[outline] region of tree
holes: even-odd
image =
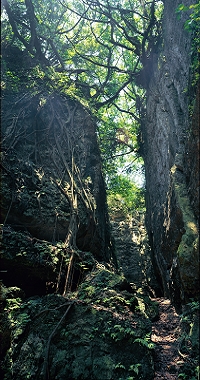
[[[139,188],[132,182],[131,182],[129,178],[123,175],[119,174],[114,176],[110,176],[108,183],[108,205],[110,214],[114,216],[118,213],[121,217],[125,217],[128,215],[134,214],[136,210],[144,212],[144,189]]]
[[[15,62],[12,68],[3,67],[3,79],[5,83],[5,87],[9,88],[9,82],[17,90],[19,83],[24,88],[31,87],[35,92],[43,88],[75,95],[85,104],[89,106],[97,118],[99,139],[106,172],[113,171],[113,166],[122,164],[124,155],[128,155],[131,163],[140,157],[139,134],[141,118],[144,113],[144,95],[149,83],[154,56],[158,49],[161,37],[162,2],[154,0],[150,1],[138,0],[86,0],[78,1],[50,0],[46,2],[39,0],[2,0],[3,5],[2,30],[2,51],[5,56],[12,47],[12,54],[19,56],[20,64],[17,68]]]

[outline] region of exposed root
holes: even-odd
[[[48,340],[46,350],[44,362],[44,380],[49,380],[50,376],[49,378],[49,353],[51,341],[58,328],[59,327],[66,316],[71,308],[74,302],[72,301],[69,305],[67,309],[50,335]]]

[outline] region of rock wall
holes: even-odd
[[[155,294],[160,294],[159,284],[156,280],[153,266],[151,260],[151,250],[148,242],[148,238],[145,226],[145,216],[142,212],[134,215],[134,217],[129,216],[126,218],[119,218],[113,214],[111,216],[111,229],[113,237],[114,237],[116,254],[119,265],[119,267],[131,285],[145,294],[150,294],[151,296],[155,296]]]
[[[158,280],[165,296],[173,298],[177,303],[183,302],[191,296],[196,294],[198,287],[198,259],[197,248],[198,188],[199,184],[198,177],[199,125],[198,112],[194,113],[193,122],[189,119],[189,93],[191,52],[191,33],[184,29],[184,24],[189,15],[183,11],[179,20],[176,11],[180,1],[164,1],[163,36],[163,44],[160,49],[160,53],[154,56],[153,72],[147,92],[146,114],[142,129],[142,134],[144,145],[144,156],[146,176],[146,198],[147,208],[146,223],[152,251],[152,259]],[[188,0],[183,3],[189,5],[194,2]]]
[[[151,321],[158,317],[158,307],[149,298],[133,291],[123,275],[117,275],[98,263],[96,268],[90,273],[75,293],[68,293],[68,298],[53,294],[41,297],[32,297],[22,303],[13,317],[12,348],[7,354],[2,366],[5,376],[0,377],[10,380],[14,379],[19,380],[29,378],[33,380],[76,379],[114,380],[132,378],[136,376],[142,380],[153,380],[154,376],[153,350],[149,337],[151,330]],[[12,302],[11,295],[13,288],[3,290],[8,301]]]
[[[44,287],[40,282],[55,281],[59,271],[59,265],[55,261],[52,255],[47,253],[58,248],[57,243],[62,244],[59,261],[62,260],[62,254],[67,259],[70,249],[82,252],[81,261],[85,252],[90,251],[95,259],[109,262],[112,255],[106,199],[105,187],[101,169],[101,160],[96,135],[96,126],[88,110],[75,100],[55,93],[49,94],[45,91],[35,95],[30,92],[3,94],[2,107],[2,137],[3,141],[2,164],[2,175],[1,222],[3,226],[3,254],[1,258],[1,265],[5,271],[1,276],[6,285],[24,287],[32,285],[40,294],[44,292]]]

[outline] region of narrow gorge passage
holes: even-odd
[[[138,215],[137,217],[128,219],[121,218],[117,218],[111,219],[112,231],[115,241],[118,261],[121,268],[124,274],[129,282],[134,284],[138,289],[147,287],[147,268],[148,266],[148,271],[152,269],[151,264],[150,257],[147,244],[146,239],[147,234],[144,225],[144,215]]]
[[[118,258],[121,268],[128,280],[144,293],[153,293],[151,286],[156,281],[153,275],[152,265],[150,259],[150,250],[149,250],[143,216],[126,221],[118,220],[112,221],[112,229],[115,240]],[[180,318],[170,300],[162,297],[158,298],[150,294],[152,301],[158,302],[159,308],[159,319],[152,322],[152,330],[151,339],[155,346],[154,358],[155,372],[154,380],[174,380],[178,378],[178,370],[181,364],[183,364],[183,357],[180,356],[179,345],[179,338],[181,333]]]

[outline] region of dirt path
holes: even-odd
[[[156,344],[154,361],[155,367],[155,375],[154,380],[178,380],[178,370],[183,360],[178,351],[179,347],[179,338],[181,333],[180,324],[180,316],[176,313],[175,308],[171,305],[170,300],[163,298],[151,298],[159,303],[159,312],[160,316],[158,321],[153,322],[151,340]],[[144,243],[145,239],[145,227],[141,221],[134,219],[130,221],[113,221],[112,225],[112,229],[115,239],[119,262],[122,270],[129,282],[133,283],[138,287],[146,287],[148,275],[151,264],[147,247]]]
[[[156,344],[155,353],[155,375],[154,380],[174,380],[178,379],[178,369],[181,363],[183,358],[181,358],[178,352],[178,348],[179,344],[177,340],[180,335],[180,318],[176,312],[174,307],[171,305],[170,300],[162,298],[157,298],[152,300],[159,302],[160,317],[159,320],[153,323],[151,340]]]

